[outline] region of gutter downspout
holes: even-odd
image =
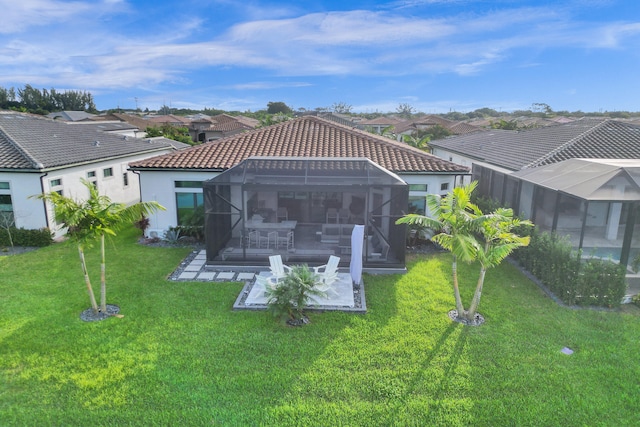
[[[48,227],[51,232],[53,229],[52,224],[50,224],[50,220],[46,203],[47,203],[46,200],[42,200],[44,211],[45,220]],[[48,172],[44,172],[44,174],[40,176],[41,191],[44,196],[45,193],[44,182],[44,178],[48,177]]]

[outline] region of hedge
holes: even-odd
[[[573,251],[568,241],[554,233],[540,233],[534,229],[531,233],[531,240],[529,246],[521,248],[514,252],[513,257],[527,270],[537,278],[557,297],[567,305],[614,307],[619,306],[626,291],[625,267],[611,260],[593,259],[582,259],[582,253]]]
[[[29,229],[12,227],[8,229],[0,229],[0,247],[8,247],[12,245],[14,246],[37,247],[43,247],[52,244],[53,240],[53,236],[48,228],[36,229]]]

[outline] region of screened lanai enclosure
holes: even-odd
[[[582,250],[583,256],[611,259],[629,267],[629,273],[633,273],[631,266],[635,258],[640,258],[640,160],[614,160],[572,159],[557,163],[520,171],[511,176],[517,180],[518,198],[508,203],[526,218],[530,218],[541,231],[553,231],[568,238],[574,248]]]
[[[408,185],[396,175],[365,158],[330,158],[252,157],[203,183],[207,263],[227,265],[269,265],[269,255],[280,254],[285,262],[292,264],[305,263],[312,265],[325,264],[330,255],[340,256],[340,266],[348,266],[352,254],[362,253],[363,268],[405,268],[406,225],[396,225],[395,221],[406,213],[408,202]],[[365,225],[365,236],[360,249],[352,247],[352,231],[355,224]]]

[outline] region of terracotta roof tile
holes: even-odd
[[[245,159],[254,156],[299,157],[366,157],[383,167],[394,172],[468,173],[468,168],[444,160],[430,154],[393,140],[312,116],[305,116],[289,121],[213,141],[168,155],[159,156],[129,164],[134,169],[162,169],[223,170],[233,167]]]

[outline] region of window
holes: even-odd
[[[449,183],[442,183],[441,186],[441,191],[447,191],[449,188]]]
[[[123,184],[126,188],[129,185],[128,174],[129,173],[125,172],[123,174]]]
[[[185,221],[192,215],[197,208],[204,205],[203,193],[176,193],[177,221],[178,225],[185,225]]]
[[[415,214],[424,215],[426,207],[426,196],[409,196],[409,207],[408,212]]]
[[[428,192],[428,185],[426,184],[410,184],[409,186],[409,190],[412,191]]]
[[[62,185],[62,181],[61,178],[57,178],[59,179],[52,179],[50,182],[50,186],[53,187],[61,186]]]
[[[55,190],[55,192],[59,194],[61,196],[63,196],[63,190],[61,189],[59,190]]]
[[[0,221],[2,221],[2,224],[13,224],[14,220],[12,202],[11,195],[9,194],[10,186],[9,182],[0,182]]]
[[[92,178],[96,177],[96,172],[94,171],[88,171],[87,174],[87,178]]]
[[[107,168],[103,169],[103,177],[105,178],[113,176],[113,168]]]
[[[175,188],[203,188],[202,181],[175,181],[174,184],[175,184]]]

